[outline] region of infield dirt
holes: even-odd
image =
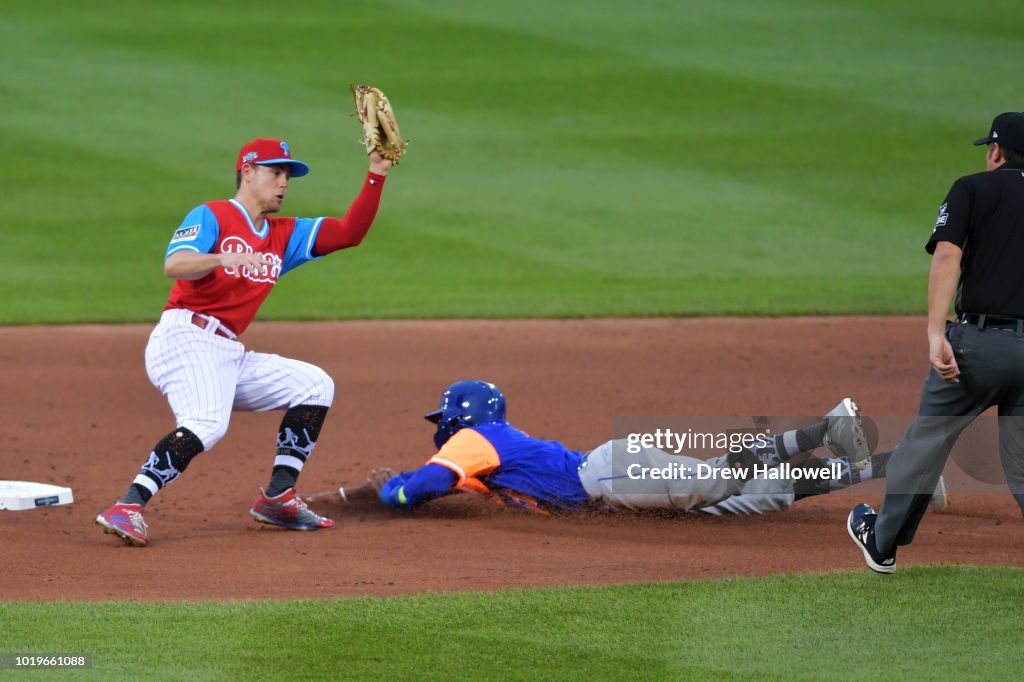
[[[2,600],[315,598],[594,583],[633,582],[866,568],[843,527],[850,507],[861,499],[877,506],[883,493],[878,481],[847,492],[800,501],[788,511],[755,517],[647,516],[534,517],[497,509],[464,495],[436,501],[414,515],[378,510],[329,509],[339,525],[330,531],[299,533],[258,526],[246,511],[269,474],[280,414],[236,414],[226,438],[151,502],[146,514],[153,543],[145,549],[128,548],[93,524],[94,517],[122,493],[155,442],[173,426],[170,410],[146,377],[142,356],[150,326],[0,327],[0,361],[3,371],[0,477],[72,486],[74,505],[0,514]],[[307,360],[325,368],[338,384],[335,404],[299,487],[304,493],[362,481],[373,467],[413,468],[432,454],[432,426],[422,419],[448,382],[478,377],[499,383],[509,400],[509,420],[530,433],[586,451],[610,437],[614,415],[821,415],[847,394],[856,398],[867,415],[913,415],[926,366],[923,319],[901,318],[692,319],[275,323],[257,321],[243,339],[248,347]],[[950,464],[951,509],[925,518],[915,543],[899,552],[900,566],[940,562],[1024,567],[1024,535],[1018,510],[1005,488],[971,493]]]

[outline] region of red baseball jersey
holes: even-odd
[[[239,278],[233,269],[219,267],[199,280],[177,280],[171,290],[165,309],[182,308],[217,318],[235,334],[243,333],[280,277],[298,266],[339,249],[358,245],[369,230],[377,211],[385,177],[371,172],[367,176],[361,191],[343,218],[321,217],[316,218],[268,217],[259,230],[254,226],[243,206],[236,199],[208,202],[191,210],[170,240],[165,258],[181,250],[209,253],[245,252],[264,255],[267,263],[258,269],[243,268]]]
[[[241,204],[233,200],[207,202],[190,212],[172,238],[166,256],[184,249],[205,253],[247,252],[264,256],[268,263],[258,269],[243,268],[239,277],[233,269],[219,267],[199,280],[177,280],[172,288],[165,309],[183,308],[217,318],[235,334],[244,332],[277,281],[284,273],[316,257],[312,252],[319,226],[323,219],[300,219],[292,217],[268,217],[257,231]]]

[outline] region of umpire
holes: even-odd
[[[878,573],[894,573],[897,547],[911,543],[954,442],[965,427],[990,406],[998,405],[1001,461],[1011,492],[1024,513],[1024,112],[1007,112],[994,118],[989,134],[974,143],[987,146],[987,171],[959,178],[948,192],[925,250],[932,254],[928,288],[928,329],[930,370],[921,392],[919,412],[888,464],[885,499],[879,513],[864,503],[853,508],[848,519],[848,533],[862,550],[867,565]],[[955,293],[956,322],[947,322],[948,308]]]

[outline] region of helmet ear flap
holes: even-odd
[[[464,426],[458,416],[454,416],[447,418],[440,418],[437,422],[437,428],[434,435],[434,444],[438,450],[458,431]]]

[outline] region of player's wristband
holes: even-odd
[[[400,475],[394,477],[385,483],[381,489],[379,496],[382,502],[387,505],[393,507],[398,507],[407,506],[409,501],[404,492],[404,478]]]

